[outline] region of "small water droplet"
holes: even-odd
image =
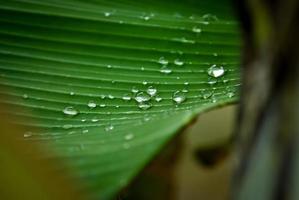
[[[107,17],[111,16],[112,13],[108,12],[106,12],[105,11],[104,16]]]
[[[210,14],[206,14],[202,16],[202,19],[207,22],[212,22],[210,21],[214,22],[219,20],[218,19],[217,16]]]
[[[149,83],[147,81],[143,81],[142,83],[143,85],[147,85]]]
[[[158,61],[158,63],[163,64],[161,65],[166,65],[170,62],[168,60],[163,57],[160,57]]]
[[[134,86],[131,91],[133,93],[138,93],[140,91]]]
[[[123,95],[122,99],[125,101],[130,101],[132,98],[131,94],[126,94],[124,95]]]
[[[79,113],[75,108],[71,106],[68,106],[63,109],[63,113],[70,116],[74,116],[78,114]]]
[[[144,71],[146,69],[143,67],[141,67],[141,70]]]
[[[193,44],[196,42],[194,40],[188,39],[184,37],[180,38],[174,38],[171,40],[180,42],[185,43]]]
[[[202,31],[202,29],[196,26],[195,25],[192,29],[193,32],[196,33],[201,33]]]
[[[105,106],[107,105],[103,104],[98,105],[102,108],[107,107]]]
[[[177,104],[180,104],[186,100],[186,97],[184,93],[180,91],[176,91],[176,93],[175,91],[172,97],[173,101]]]
[[[115,108],[119,108],[121,106],[117,105],[116,104]]]
[[[217,83],[217,79],[213,78],[209,78],[208,80],[208,84],[213,85]]]
[[[156,102],[161,102],[163,100],[160,96],[156,96],[155,99]]]
[[[108,131],[106,132],[111,131],[114,129],[114,126],[111,124],[110,124],[105,127],[105,131]]]
[[[183,89],[182,92],[187,93],[189,92],[188,89]]]
[[[107,65],[107,69],[108,67],[109,69],[113,67],[111,65]]]
[[[150,95],[144,92],[138,92],[140,93],[136,94],[135,99],[138,103],[149,101],[151,97],[150,96]]]
[[[203,99],[207,99],[211,97],[213,95],[213,91],[211,90],[204,90],[201,92]]]
[[[108,95],[109,100],[110,99],[114,99],[115,97],[112,95]]]
[[[88,105],[89,108],[94,108],[98,105],[93,101],[91,101],[93,100],[89,101],[87,105]]]
[[[88,133],[90,131],[87,129],[83,129],[82,132],[84,134]]]
[[[151,108],[152,106],[152,104],[148,102],[140,102],[138,105],[139,108],[143,110],[147,110]]]
[[[98,118],[94,117],[95,118],[91,119],[91,122],[98,122],[100,120]]]
[[[132,140],[134,138],[134,134],[130,133],[126,135],[125,136],[125,140]]]
[[[172,70],[165,65],[161,67],[160,72],[164,74],[168,74],[172,73]]]
[[[189,85],[189,82],[184,82],[184,85]]]
[[[231,98],[235,96],[235,93],[233,92],[228,92],[227,95],[230,99]]]
[[[179,59],[175,59],[174,62],[175,65],[179,66],[183,66],[184,64],[184,62],[183,61]]]
[[[73,125],[71,124],[65,124],[61,127],[64,129],[69,129],[73,128]]]
[[[150,85],[147,89],[147,93],[151,96],[153,97],[154,96],[157,94],[157,89],[155,87],[151,86]]]
[[[32,132],[25,132],[23,135],[24,138],[28,138],[32,136],[33,135]]]
[[[28,95],[27,94],[23,94],[22,96],[24,99],[28,99]]]
[[[208,75],[209,75],[216,78],[220,77],[224,75],[225,71],[223,67],[223,66],[212,65],[208,70],[207,69]]]
[[[71,97],[72,96],[76,94],[74,92],[70,92]]]
[[[105,99],[107,97],[104,95],[100,95],[101,100],[102,99]]]
[[[219,55],[217,53],[213,53],[213,56],[217,57]]]

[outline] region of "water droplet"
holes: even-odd
[[[112,13],[108,12],[106,12],[105,11],[104,16],[107,17],[111,16]]]
[[[209,78],[208,80],[208,84],[213,85],[217,83],[217,79],[213,78]]]
[[[121,106],[117,105],[116,104],[115,108],[119,108]]]
[[[74,107],[70,106],[67,107],[66,106],[63,110],[63,113],[70,116],[74,116],[78,114],[79,113]]]
[[[184,82],[184,85],[189,85],[189,82]]]
[[[140,91],[134,86],[131,91],[133,93],[138,93]]]
[[[187,39],[184,37],[180,38],[174,38],[171,40],[180,42],[185,43],[194,44],[195,42],[196,41],[189,39]]]
[[[64,129],[69,129],[73,128],[73,125],[71,124],[65,124],[61,127]]]
[[[98,105],[93,101],[91,101],[93,100],[89,101],[87,105],[88,105],[89,108],[94,108]]]
[[[111,124],[110,124],[105,127],[105,131],[112,131],[114,128],[115,127]]]
[[[143,85],[147,85],[149,83],[147,81],[143,81],[142,83]]]
[[[186,100],[186,97],[184,93],[180,91],[176,91],[176,93],[175,91],[172,98],[173,100],[176,104],[180,104]]]
[[[207,99],[211,97],[213,95],[213,91],[209,90],[204,90],[201,92],[202,94],[203,99]]]
[[[28,99],[28,95],[27,94],[23,94],[22,96],[24,99]]]
[[[144,92],[138,92],[140,93],[136,94],[135,99],[138,103],[149,101],[151,97],[150,96],[150,95]]]
[[[105,106],[107,105],[103,104],[98,105],[102,108],[107,107]]]
[[[220,77],[224,75],[225,71],[223,67],[223,66],[212,65],[208,70],[207,69],[208,75],[209,75],[216,78]]]
[[[175,65],[180,66],[184,65],[184,62],[183,61],[179,59],[175,59],[174,62]]]
[[[156,102],[161,102],[163,100],[160,96],[156,96],[155,99]]]
[[[168,74],[172,73],[172,70],[165,65],[161,67],[160,72],[164,74]]]
[[[201,33],[202,32],[201,28],[200,28],[196,26],[195,25],[192,29],[193,32],[196,33]]]
[[[153,97],[154,96],[157,94],[157,89],[152,86],[149,86],[147,89],[147,93],[151,96]]]
[[[25,132],[23,135],[24,138],[28,138],[32,136],[33,135],[32,132]]]
[[[102,99],[105,99],[107,97],[104,95],[100,95],[101,100]]]
[[[72,96],[76,94],[74,92],[70,92],[71,97]]]
[[[161,65],[166,65],[170,62],[168,60],[163,57],[160,57],[158,61],[158,63],[163,64]]]
[[[218,20],[217,16],[210,14],[206,14],[202,16],[202,19],[207,22],[214,21],[212,22],[218,21]]]
[[[100,120],[98,118],[94,117],[95,118],[91,119],[91,122],[98,122]]]
[[[217,57],[219,55],[217,53],[213,53],[213,56]]]
[[[126,135],[125,136],[125,140],[132,140],[134,138],[134,134],[130,133]]]
[[[182,92],[187,93],[189,92],[188,89],[183,89]]]
[[[131,94],[126,94],[121,98],[125,101],[130,101],[132,98]]]
[[[233,92],[228,92],[227,95],[230,99],[231,98],[235,96],[235,93]]]
[[[151,108],[152,106],[152,104],[148,102],[142,102],[138,104],[138,107],[143,110],[147,110]]]
[[[146,69],[143,67],[141,67],[141,70],[144,71]]]
[[[107,65],[107,68],[112,68],[112,66],[111,65]]]
[[[109,100],[110,99],[114,99],[115,97],[112,95],[108,95]]]
[[[81,122],[86,122],[86,119],[81,119]]]
[[[89,132],[89,130],[88,129],[84,129],[83,131],[82,129],[82,133],[85,134]]]

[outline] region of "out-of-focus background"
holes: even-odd
[[[199,199],[220,200],[224,200],[229,199],[229,189],[233,167],[232,156],[229,155],[221,161],[211,166],[204,166],[200,164],[196,158],[195,160],[194,152],[199,149],[203,148],[206,146],[212,146],[219,141],[220,142],[228,140],[233,132],[235,127],[235,119],[237,110],[237,106],[228,106],[226,107],[210,111],[199,116],[195,124],[187,129],[183,136],[184,140],[184,147],[181,153],[180,158],[175,169],[177,189],[177,198],[180,200],[195,200]]]

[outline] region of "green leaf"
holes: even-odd
[[[159,151],[172,137],[198,114],[208,109],[230,103],[236,102],[239,83],[239,50],[240,46],[238,26],[234,18],[228,1],[219,2],[215,0],[188,1],[152,0],[135,1],[123,0],[63,0],[11,0],[0,2],[0,60],[1,86],[6,88],[0,92],[8,97],[1,102],[15,107],[7,114],[27,119],[23,121],[18,119],[14,123],[24,126],[30,133],[25,133],[25,139],[45,144],[54,152],[53,157],[63,159],[72,170],[74,175],[94,198],[110,199],[136,175]],[[149,100],[142,103],[135,101],[137,95],[140,101]],[[146,93],[154,94],[156,89],[156,96],[150,97]]]

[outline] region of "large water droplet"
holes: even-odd
[[[147,89],[147,93],[151,96],[153,97],[154,96],[157,94],[157,89],[155,87],[151,86],[150,85]]]
[[[152,104],[148,102],[142,102],[138,104],[138,107],[143,110],[147,110],[151,108],[152,106]]]
[[[172,97],[173,101],[177,104],[180,104],[186,100],[186,96],[185,93],[184,93],[180,91],[176,91],[176,93],[175,91]]]
[[[216,78],[220,77],[224,75],[225,71],[223,67],[223,66],[212,65],[208,70],[207,69],[208,75],[209,75]]]
[[[161,65],[166,65],[170,62],[168,60],[163,57],[160,57],[158,61],[158,63],[163,64]]]
[[[164,74],[168,74],[172,73],[172,70],[165,65],[161,67],[160,72]]]
[[[150,96],[150,95],[144,92],[138,92],[140,93],[136,94],[135,99],[138,103],[149,101],[151,97]]]
[[[87,105],[88,105],[89,108],[94,108],[98,105],[93,101],[91,101],[93,100],[89,101]]]
[[[174,62],[175,65],[180,66],[184,65],[184,62],[183,61],[179,59],[175,59]]]
[[[67,107],[66,106],[63,110],[63,113],[70,116],[74,116],[78,114],[79,113],[74,107],[70,106]]]

